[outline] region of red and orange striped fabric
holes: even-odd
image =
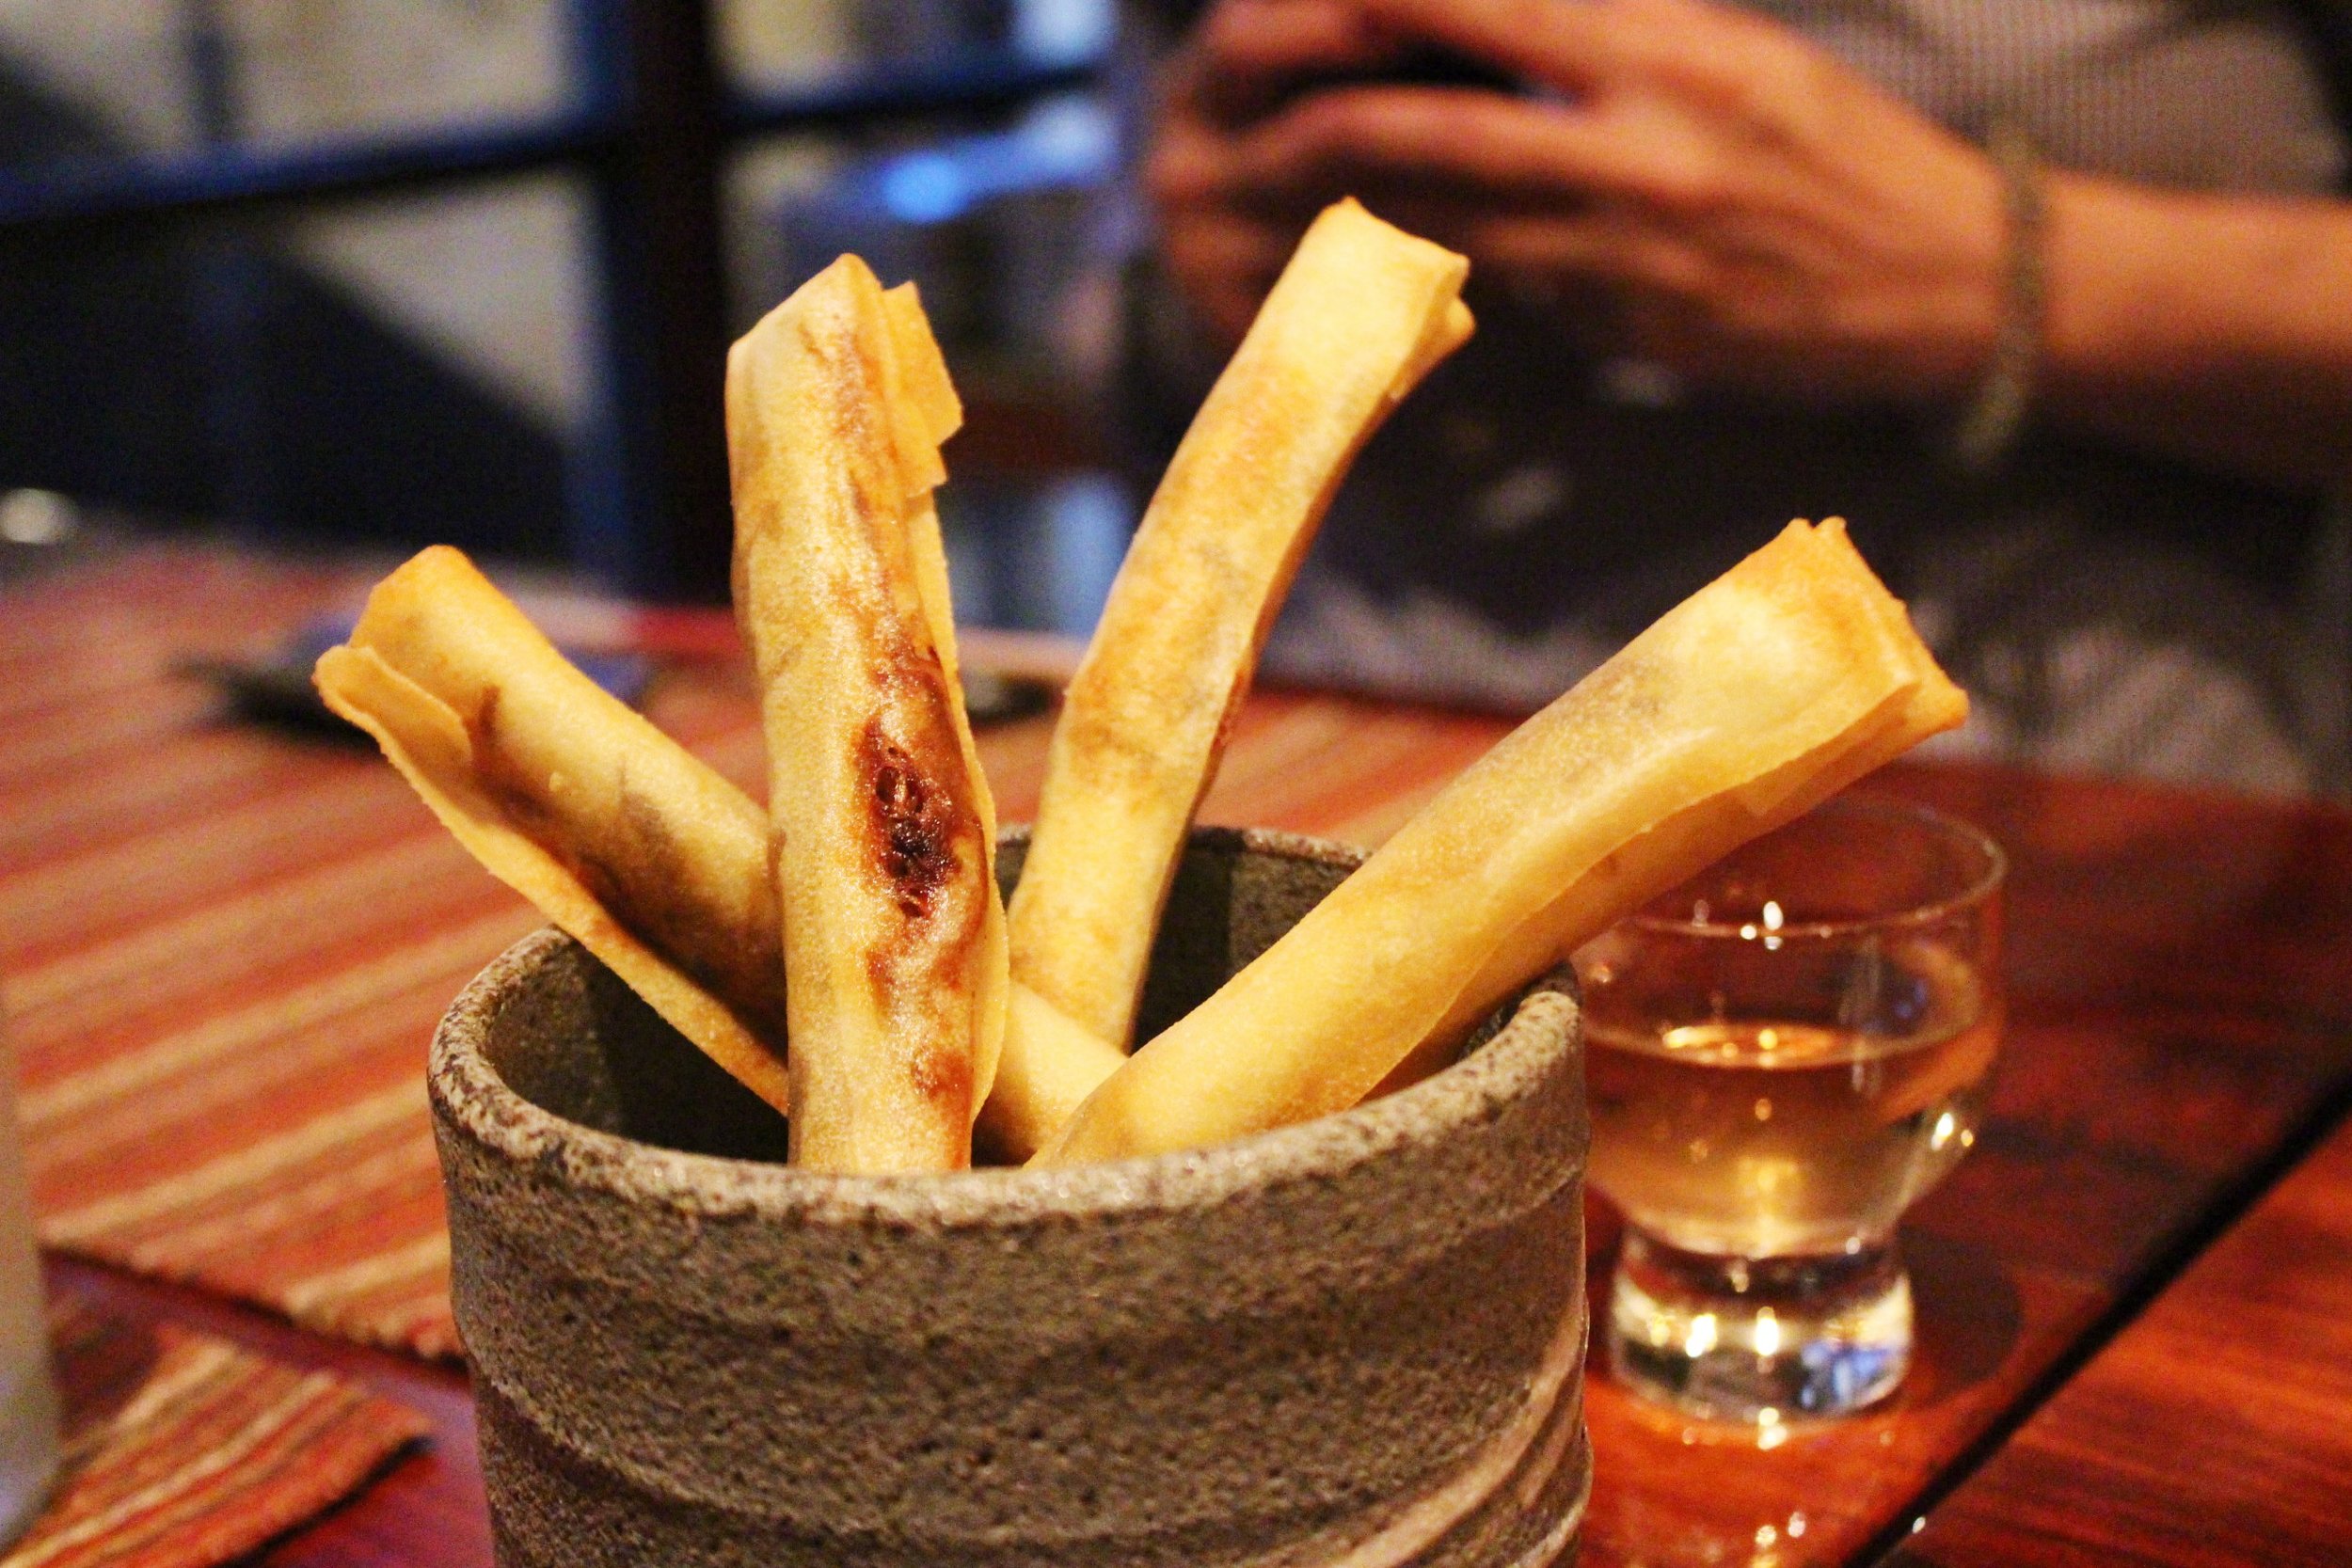
[[[65,1453],[57,1486],[45,1510],[13,1549],[0,1554],[0,1568],[207,1568],[240,1558],[343,1498],[428,1429],[422,1418],[330,1373],[298,1370],[218,1339],[169,1327],[135,1326],[69,1302],[52,1312],[52,1339],[65,1407]]]
[[[41,1240],[53,1247],[264,1304],[316,1330],[439,1357],[458,1352],[447,1301],[448,1243],[421,1083],[432,1024],[466,979],[537,917],[468,859],[371,750],[225,720],[214,692],[171,672],[187,656],[239,652],[353,598],[367,574],[265,562],[225,548],[146,546],[0,593],[0,987],[21,1070],[23,1115]],[[1375,841],[1499,735],[1496,720],[1276,694],[1247,708],[1203,816]],[[656,721],[756,794],[765,767],[752,697],[739,662],[701,660],[667,669],[646,704]],[[1032,809],[1049,728],[1041,718],[984,733],[981,749],[1007,821]],[[1036,663],[1036,648],[977,636],[966,658]]]

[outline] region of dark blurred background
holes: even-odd
[[[1098,421],[1120,313],[1119,266],[1133,219],[1123,182],[1134,94],[1107,0],[0,0],[0,535],[36,534],[92,512],[296,546],[401,547],[445,540],[494,558],[577,566],[610,587],[661,598],[723,596],[728,529],[719,394],[725,343],[812,271],[851,248],[890,280],[916,278],[970,410],[943,500],[965,619],[1079,631],[1090,625],[1132,525],[1136,500],[1111,471]]]

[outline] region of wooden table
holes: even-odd
[[[2352,1132],[2339,1126],[2352,1099],[2352,813],[1960,765],[1894,768],[1875,784],[1979,821],[2011,848],[2010,1023],[1988,1122],[1972,1157],[1913,1214],[1903,1235],[1920,1299],[1922,1356],[1908,1386],[1885,1410],[1759,1448],[1755,1436],[1702,1428],[1637,1405],[1600,1372],[1589,1396],[1597,1476],[1583,1561],[1611,1568],[1715,1564],[2338,1563],[2352,1560]],[[113,556],[0,594],[1,818],[39,809],[43,777],[63,759],[78,781],[171,769],[225,747],[267,752],[275,792],[290,805],[382,765],[351,750],[222,722],[212,697],[168,672],[175,657],[236,650],[348,594],[352,574],[185,546]],[[469,1403],[460,1371],[328,1339],[223,1299],[58,1258],[52,1283],[124,1311],[216,1331],[294,1360],[350,1371],[428,1412],[438,1435],[345,1509],[282,1542],[262,1560],[281,1564],[480,1564],[489,1560]],[[1507,727],[1492,718],[1299,693],[1263,693],[1250,703],[1203,817],[1376,841]],[[727,771],[755,784],[759,760],[740,664],[723,657],[675,661],[648,704]],[[1035,719],[989,732],[982,747],[1007,820],[1032,809],[1047,730]],[[111,831],[129,851],[209,808],[200,793],[127,790],[139,805]],[[182,912],[203,897],[166,858],[143,867],[145,906]],[[0,866],[0,898],[70,847],[35,838]],[[975,662],[1035,660],[1038,648],[1008,642],[974,648]],[[1614,1222],[1595,1210],[1596,1283],[1604,1278]],[[76,724],[77,705],[103,699],[106,721]]]

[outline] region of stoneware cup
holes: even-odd
[[[1590,1480],[1581,1410],[1585,1321],[1580,1198],[1586,1141],[1579,1017],[1569,979],[1540,982],[1458,1064],[1416,1086],[1331,1117],[1210,1148],[1090,1166],[872,1180],[787,1169],[782,1119],[714,1069],[569,939],[543,930],[502,955],[460,996],[436,1037],[430,1085],[449,1200],[457,1319],[474,1362],[485,1474],[501,1564],[887,1568],[1540,1568],[1572,1556]],[[1356,851],[1284,834],[1199,831],[1175,883],[1144,1002],[1144,1036],[1187,1008],[1297,920],[1357,863]]]

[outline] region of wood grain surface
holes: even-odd
[[[1902,1539],[1920,1508],[1996,1451],[1915,1544],[1994,1542],[1971,1561],[2018,1560],[1996,1532],[2068,1505],[2071,1471],[2000,1440],[2061,1418],[2067,1396],[2033,1416],[2088,1353],[2131,1318],[2266,1188],[2285,1152],[2340,1114],[2352,1085],[2352,817],[2328,808],[2261,803],[2148,786],[1951,766],[1897,768],[1873,784],[1976,819],[2011,847],[2010,1029],[1979,1147],[1905,1228],[1921,1309],[1921,1365],[1886,1410],[1759,1449],[1753,1434],[1696,1427],[1638,1406],[1599,1370],[1589,1400],[1598,1478],[1583,1561],[1596,1565],[1844,1563],[1870,1559]],[[365,994],[360,1019],[389,1095],[421,1069],[426,1030],[458,982],[532,917],[452,849],[383,766],[362,751],[235,721],[210,691],[169,673],[181,654],[233,652],[351,593],[354,574],[186,546],[144,549],[8,593],[0,624],[0,958],[29,1071],[63,1072],[84,1052],[134,1061],[164,1032],[242,1018],[257,1030],[237,1070],[261,1071],[290,1037],[261,1026],[279,1007],[408,955],[409,965]],[[271,1563],[479,1565],[489,1560],[462,1372],[305,1331],[225,1296],[283,1301],[287,1277],[360,1278],[332,1266],[340,1229],[270,1231],[257,1247],[195,1247],[167,1207],[120,1234],[92,1224],[85,1261],[58,1264],[61,1286],[361,1376],[428,1411],[439,1438],[344,1511],[278,1545]],[[1203,816],[1375,842],[1507,728],[1497,719],[1313,694],[1266,692],[1248,705]],[[756,790],[763,767],[747,686],[721,630],[664,669],[647,711],[730,775]],[[353,1295],[350,1333],[433,1308],[437,1194],[405,1145],[386,1149],[367,1195],[427,1266],[386,1293]],[[2211,1423],[2197,1402],[2159,1398],[2199,1333],[2185,1325],[2122,1364],[2097,1415],[2161,1450],[2167,1422]],[[2243,1387],[2352,1431],[2351,1347],[2312,1334],[2333,1383],[2293,1362],[2242,1363]],[[981,747],[1007,821],[1032,809],[1048,728],[1034,719],[986,733]],[[48,1153],[49,1193],[104,1202],[120,1153],[78,1160],[68,1140]],[[2215,1275],[2202,1323],[2269,1308],[2270,1276],[2252,1262]],[[2219,1557],[2145,1555],[2168,1516],[2161,1487],[2117,1506],[2151,1510],[2136,1560],[2205,1562]],[[163,1114],[135,1155],[171,1171],[180,1123]],[[2297,1201],[2321,1218],[2352,1208],[2341,1179]],[[2342,1518],[2305,1510],[2340,1555],[2352,1560]],[[1008,641],[1004,662],[1051,665],[1062,653]],[[1596,1211],[1598,1284],[1614,1225]],[[2105,1440],[2061,1427],[2052,1454]],[[131,1278],[124,1264],[202,1287]]]
[[[1914,1568],[2033,1568],[2087,1562],[2173,1568],[2337,1568],[2352,1560],[2352,1127],[2339,1130],[2199,1259],[2021,1429],[1994,1459],[1929,1514],[1927,1526],[1888,1560]]]
[[[1917,1286],[1922,1364],[1887,1408],[1756,1451],[1753,1439],[1663,1419],[1600,1376],[1590,1402],[1597,1475],[1588,1564],[1743,1564],[1763,1568],[1868,1560],[1906,1532],[1921,1502],[2035,1402],[2112,1314],[2131,1312],[2273,1174],[2277,1153],[2313,1123],[2340,1116],[2352,1083],[2352,824],[2333,809],[2252,802],[2141,784],[2048,778],[1979,767],[1890,769],[1871,787],[1928,801],[1984,825],[2011,850],[2008,974],[2013,1006],[1986,1124],[1969,1159],[1913,1212],[1901,1237]]]

